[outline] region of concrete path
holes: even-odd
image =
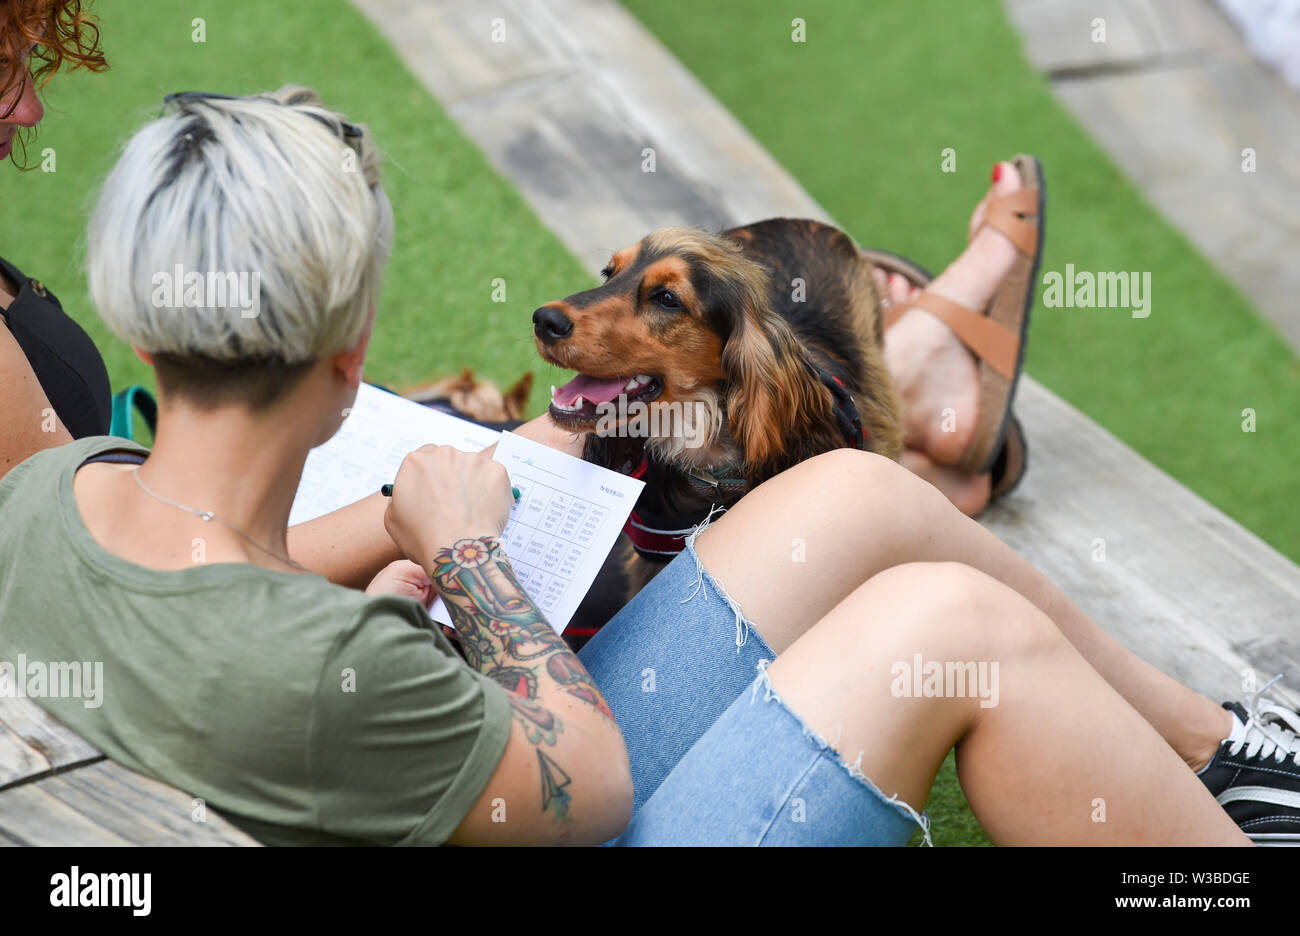
[[[499,0],[489,7],[476,0],[355,0],[498,170],[512,179],[540,217],[594,273],[615,249],[633,243],[654,227],[684,222],[716,227],[780,215],[826,218],[826,214],[640,22],[611,0]],[[1031,445],[1031,468],[1019,491],[984,517],[990,528],[1062,586],[1079,605],[1124,643],[1165,671],[1216,698],[1240,697],[1243,671],[1255,668],[1269,677],[1283,671],[1300,686],[1300,569],[1215,508],[1192,494],[1030,378],[1023,379],[1016,404]],[[654,150],[656,172],[643,171],[647,149]]]
[[[1027,55],[1050,79],[1058,97],[1151,201],[1247,294],[1296,351],[1300,353],[1300,92],[1253,58],[1235,27],[1210,0],[1004,0],[1011,18],[1023,35]],[[1254,151],[1254,171],[1243,171],[1244,150]],[[1105,42],[1097,41],[1096,20],[1105,20]]]

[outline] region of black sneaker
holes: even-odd
[[[1225,702],[1223,707],[1234,713],[1245,727],[1237,741],[1223,740],[1211,761],[1198,775],[1228,814],[1256,844],[1267,846],[1300,846],[1300,737],[1300,714],[1256,695],[1249,700],[1250,708],[1236,702]]]

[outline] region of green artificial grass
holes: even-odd
[[[84,274],[84,233],[96,190],[129,134],[158,113],[166,92],[189,90],[252,94],[294,82],[315,88],[328,105],[369,126],[387,157],[384,180],[395,209],[398,233],[367,363],[367,378],[398,388],[470,367],[504,387],[529,370],[549,376],[532,345],[530,312],[542,302],[571,293],[592,278],[535,217],[511,184],[495,174],[362,15],[346,2],[289,5],[243,0],[194,6],[159,0],[96,4],[111,70],[100,75],[78,72],[57,75],[46,94],[47,114],[27,160],[38,166],[43,148],[55,149],[56,172],[19,172],[0,166],[1,255],[49,285],[73,317],[87,329],[105,357],[115,391],[133,382],[152,386],[152,372],[100,323],[88,299]],[[192,18],[206,18],[206,44],[191,42]],[[541,411],[549,379],[538,379],[531,409]],[[506,302],[492,302],[495,277],[504,279]]]
[[[1139,320],[1123,309],[1044,308],[1041,279],[1027,353],[1026,371],[1168,473],[1291,558],[1300,562],[1300,529],[1295,502],[1300,451],[1300,364],[1273,328],[1140,194],[1056,101],[1044,79],[1029,65],[998,0],[876,0],[868,4],[826,0],[727,2],[692,0],[624,0],[635,13],[859,243],[892,249],[937,272],[961,251],[972,207],[987,188],[992,164],[1017,152],[1033,152],[1044,162],[1049,199],[1043,271],[1135,271],[1152,273],[1152,314]],[[927,808],[935,815],[935,844],[987,842],[962,800],[949,757]],[[1256,411],[1257,432],[1242,432],[1243,408]],[[956,150],[957,172],[941,171],[944,149]],[[805,43],[791,41],[796,16],[805,22]],[[1234,156],[1226,154],[1225,171],[1239,171]],[[655,141],[670,153],[672,140]]]
[[[935,779],[926,808],[931,824],[931,840],[934,846],[988,846],[992,844],[971,811],[957,778],[954,753],[950,751]],[[912,845],[922,845],[924,840],[919,831],[913,836]]]

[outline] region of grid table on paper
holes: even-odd
[[[530,598],[545,612],[551,612],[566,591],[608,513],[607,509],[585,499],[560,491],[534,479],[518,478],[515,485],[520,491],[520,498],[512,507],[510,521],[503,535],[503,545],[518,579]]]

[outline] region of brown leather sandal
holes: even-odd
[[[1012,413],[1004,441],[990,471],[991,479],[990,503],[1012,492],[1021,481],[1028,465],[1028,448],[1027,439],[1018,418]],[[934,279],[929,272],[909,259],[885,250],[873,248],[859,248],[861,254],[872,264],[888,273],[901,275],[914,287],[923,290]],[[898,317],[895,313],[890,323]]]
[[[991,470],[991,480],[990,503],[1010,494],[1018,485],[1022,479],[1028,466],[1028,444],[1021,425],[1017,417],[1013,413],[1010,418],[1004,441]]]
[[[907,309],[919,306],[942,320],[978,359],[979,401],[978,423],[971,443],[955,467],[976,474],[991,472],[1000,459],[1003,463],[1002,478],[994,478],[995,496],[1008,491],[1020,480],[1027,453],[1023,433],[1011,414],[1011,405],[1023,363],[1024,348],[1041,255],[1044,233],[1045,185],[1040,161],[1032,155],[1017,155],[1012,161],[1021,177],[1024,188],[989,200],[984,223],[1004,234],[1021,251],[1019,257],[983,314],[938,295],[925,291],[910,303],[886,308],[883,327],[888,328]],[[1016,452],[1003,451],[1009,434]],[[1006,474],[1017,463],[1021,470]],[[997,491],[1000,480],[1005,489]]]

